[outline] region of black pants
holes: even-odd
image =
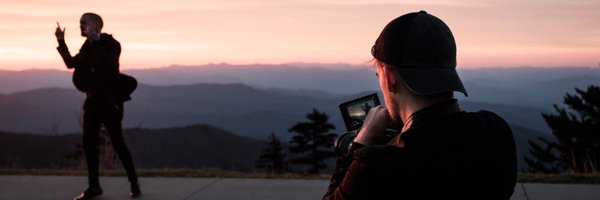
[[[83,127],[84,131],[83,140],[83,146],[86,157],[89,186],[92,187],[99,187],[99,165],[98,138],[101,125],[104,125],[109,135],[115,151],[118,155],[127,173],[129,182],[137,182],[137,177],[130,152],[125,143],[122,133],[122,127],[121,123],[123,116],[123,104],[117,105],[117,107],[108,101],[97,101],[90,99],[86,99],[84,106]]]

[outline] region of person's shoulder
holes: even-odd
[[[507,132],[512,132],[509,125],[502,117],[495,113],[491,111],[485,110],[479,110],[481,111],[473,112],[463,112],[463,114],[466,119],[471,125],[476,124],[477,124],[483,128],[493,129],[498,131],[502,130],[504,132],[509,131]]]
[[[101,36],[101,40],[106,43],[119,44],[119,43],[113,36],[113,35],[106,33],[102,33]]]
[[[107,40],[115,40],[112,34],[105,33],[101,33],[101,38]]]
[[[472,112],[462,111],[461,114],[464,118],[471,119],[477,119],[496,120],[500,120],[504,121],[502,117],[495,113],[491,111],[485,110],[478,110],[480,111]]]

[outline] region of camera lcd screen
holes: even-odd
[[[340,104],[339,107],[346,127],[348,131],[358,130],[361,127],[366,115],[370,108],[380,105],[379,99],[377,93],[374,93]]]

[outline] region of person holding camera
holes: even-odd
[[[424,11],[405,14],[393,20],[384,28],[371,50],[377,70],[377,75],[386,106],[377,106],[370,109],[360,130],[348,151],[337,160],[335,173],[331,177],[330,184],[323,200],[342,199],[509,199],[513,193],[517,172],[515,143],[511,129],[501,117],[489,111],[468,112],[462,111],[453,95],[454,90],[468,95],[456,71],[456,48],[454,38],[448,26],[440,19]],[[395,128],[399,133],[390,139],[385,134],[388,128]]]
[[[106,128],[114,148],[120,159],[127,173],[131,186],[130,197],[135,198],[141,195],[137,177],[130,152],[125,143],[122,133],[123,104],[129,97],[120,93],[124,86],[119,84],[119,58],[121,49],[120,44],[111,35],[101,32],[103,22],[100,16],[94,13],[84,13],[80,20],[81,35],[87,39],[76,56],[72,57],[66,45],[64,38],[65,29],[61,29],[59,23],[55,32],[59,45],[57,49],[68,69],[74,69],[73,81],[77,89],[87,94],[84,104],[83,127],[83,148],[85,153],[89,184],[87,189],[75,199],[88,199],[103,194],[99,181],[99,155],[97,147],[99,131],[102,125]]]

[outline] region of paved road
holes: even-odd
[[[301,200],[320,199],[328,182],[324,180],[294,180],[260,179],[182,178],[167,178],[154,177],[140,179],[143,194],[141,200],[193,200],[197,199],[208,200],[267,200],[274,199]],[[23,199],[47,200],[64,199],[71,199],[84,189],[87,181],[86,177],[66,176],[24,176],[2,175],[0,179],[0,199],[18,200]],[[525,184],[517,183],[512,200],[526,200],[524,189],[530,200],[556,200],[563,199],[594,200],[600,199],[600,185],[549,184]],[[127,195],[129,191],[127,179],[123,177],[101,177],[101,183],[105,193],[96,200],[111,200],[128,199]]]

